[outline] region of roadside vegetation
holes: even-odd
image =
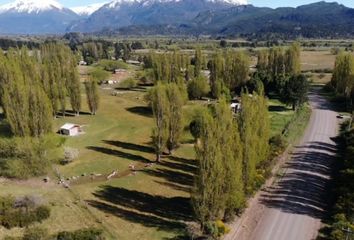
[[[342,130],[340,138],[340,153],[338,157],[338,161],[337,165],[339,170],[335,177],[335,203],[332,211],[332,215],[330,231],[329,238],[334,240],[338,240],[351,239],[354,231],[354,226],[353,222],[354,214],[354,187],[352,179],[354,178],[354,158],[353,160],[354,152],[354,130],[352,125],[352,121],[348,121],[342,126]]]

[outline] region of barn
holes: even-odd
[[[68,123],[65,124],[60,128],[59,133],[63,135],[70,136],[75,136],[79,135],[82,131],[81,130],[81,126],[76,124]]]

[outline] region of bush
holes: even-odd
[[[273,152],[279,153],[286,148],[287,144],[287,142],[285,138],[280,134],[278,134],[270,138],[269,143],[271,147]]]
[[[187,89],[189,98],[192,99],[199,99],[208,94],[210,90],[210,87],[207,81],[204,77],[199,77],[197,78],[192,80],[188,82]]]
[[[74,148],[66,147],[64,149],[64,158],[61,162],[64,166],[64,164],[68,164],[72,162],[78,158],[79,156],[79,150]]]
[[[218,230],[219,236],[221,236],[226,234],[230,232],[230,228],[227,226],[226,226],[224,222],[220,220],[218,220],[217,222],[216,220],[216,225]]]
[[[128,65],[125,63],[121,61],[111,60],[103,59],[105,60],[100,60],[97,65],[102,68],[106,71],[112,72],[116,69],[128,69]]]
[[[35,222],[40,222],[50,217],[50,209],[47,207],[42,205],[37,207],[37,202],[30,201],[31,197],[24,197],[19,200],[15,200],[12,196],[9,197],[4,197],[0,198],[0,224],[6,228],[10,229],[16,227],[26,227],[30,225]]]
[[[219,235],[218,231],[218,227],[217,227],[215,222],[210,222],[212,221],[208,222],[207,222],[205,226],[205,233],[208,235],[212,236],[213,238],[217,238]]]
[[[340,51],[340,49],[338,48],[333,48],[330,50],[331,54],[336,55],[338,55]]]
[[[49,218],[50,216],[50,208],[46,206],[41,206],[39,207],[35,210],[34,215],[36,217],[36,221],[41,222],[44,220]]]
[[[104,70],[99,68],[96,68],[91,71],[90,72],[89,74],[92,79],[99,83],[100,82],[105,80],[109,77],[110,73]]]
[[[211,222],[213,221],[207,223],[205,227],[205,233],[209,235],[215,239],[217,239],[226,234],[230,232],[230,228],[225,225],[223,221],[219,220],[218,220],[214,222]]]
[[[25,240],[47,240],[49,237],[48,231],[45,229],[37,227],[33,227],[35,228],[30,228],[26,229],[26,230],[22,239]]]
[[[339,166],[340,170],[336,176],[336,185],[334,190],[336,194],[336,202],[333,213],[334,211],[331,233],[331,239],[338,240],[342,240],[346,239],[346,235],[343,231],[343,229],[347,229],[354,232],[353,218],[354,206],[354,140],[354,128],[347,131],[343,131],[341,135],[340,158],[338,158]]]
[[[122,82],[121,82],[119,86],[122,88],[129,89],[135,88],[138,84],[138,81],[136,79],[132,78],[129,78],[127,79]]]
[[[3,159],[3,161],[0,167],[0,175],[11,178],[15,178],[24,179],[35,176],[39,176],[44,175],[47,171],[50,165],[51,161],[48,157],[48,150],[54,146],[49,146],[45,139],[25,138],[15,138],[8,140],[0,140],[0,146],[3,147],[0,153]]]
[[[93,228],[89,228],[91,229],[83,229],[72,232],[66,232],[66,231],[58,233],[57,238],[55,239],[60,240],[102,240],[106,239],[103,236],[103,231],[99,229]]]

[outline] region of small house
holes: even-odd
[[[141,66],[141,62],[134,60],[127,60],[126,63],[139,66],[140,64]]]
[[[81,126],[76,124],[68,123],[66,123],[60,128],[59,133],[63,135],[70,136],[75,136],[79,135],[82,131]]]
[[[125,69],[115,69],[114,72],[116,74],[126,73],[128,71]]]
[[[241,109],[241,103],[231,103],[230,108],[231,108],[233,113],[236,113],[240,111]]]

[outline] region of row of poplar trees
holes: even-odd
[[[151,53],[144,58],[144,67],[150,71],[151,78],[155,81],[168,82],[186,83],[188,87],[188,91],[190,99],[197,99],[209,95],[214,98],[218,98],[224,95],[230,96],[230,92],[234,92],[244,86],[249,79],[249,73],[250,57],[246,54],[242,52],[237,52],[229,50],[223,51],[218,51],[213,55],[208,57],[203,54],[200,48],[196,48],[194,57],[190,58],[188,54],[182,53],[175,51],[172,53]]]
[[[308,81],[305,75],[301,74],[301,61],[300,57],[301,49],[300,44],[295,42],[288,48],[277,47],[259,51],[258,54],[258,59],[257,70],[253,75],[250,82],[261,81],[263,84],[267,95],[271,94],[275,94],[279,96],[281,101],[286,104],[292,106],[293,110],[295,110],[302,106],[307,100],[307,95],[309,87]]]
[[[161,156],[167,147],[169,154],[178,147],[181,135],[183,131],[183,123],[182,108],[186,100],[183,93],[181,88],[174,82],[168,83],[157,82],[155,86],[149,93],[149,98],[154,115],[155,125],[152,132],[152,140],[155,150],[156,155],[156,159],[159,163],[161,160]]]
[[[192,196],[195,213],[203,228],[210,222],[229,217],[241,211],[245,204],[245,197],[259,187],[263,177],[260,171],[260,166],[268,159],[270,126],[269,122],[267,102],[262,86],[254,94],[242,93],[242,111],[235,117],[225,96],[229,94],[232,90],[245,84],[249,78],[249,57],[243,53],[227,51],[214,53],[208,61],[198,48],[192,60],[187,55],[177,52],[161,54],[152,53],[144,59],[146,69],[151,69],[155,85],[148,95],[153,112],[155,124],[153,130],[152,138],[156,153],[156,160],[161,162],[161,156],[165,149],[170,152],[177,147],[183,128],[182,108],[186,100],[186,86],[193,82],[204,81],[209,87],[210,94],[220,100],[211,107],[205,107],[198,117],[196,140],[195,146],[197,159],[199,165],[195,180]],[[210,69],[210,80],[203,76],[202,70]]]
[[[347,106],[348,110],[353,111],[354,109],[354,82],[354,57],[351,53],[347,53],[341,52],[337,57],[335,63],[331,84],[335,91],[338,95],[345,96],[347,100]]]
[[[218,103],[211,109],[207,109],[202,113],[198,138],[195,145],[197,159],[199,165],[195,180],[195,184],[192,196],[192,200],[196,215],[201,224],[203,231],[207,223],[222,219],[227,219],[240,212],[245,207],[245,196],[252,194],[259,186],[263,180],[263,176],[260,172],[260,167],[264,162],[268,160],[270,127],[268,114],[267,101],[262,92],[251,94],[243,93],[241,97],[242,101],[242,109],[240,113],[237,117],[233,115],[225,98],[221,97]]]
[[[64,116],[67,108],[67,102],[70,103],[72,111],[78,115],[81,109],[81,95],[80,84],[75,56],[67,46],[61,44],[51,43],[41,45],[40,49],[29,51],[25,48],[20,49],[11,49],[5,53],[0,52],[0,105],[2,109],[14,135],[23,137],[26,136],[39,137],[52,131],[52,123],[55,116],[60,113]]]

